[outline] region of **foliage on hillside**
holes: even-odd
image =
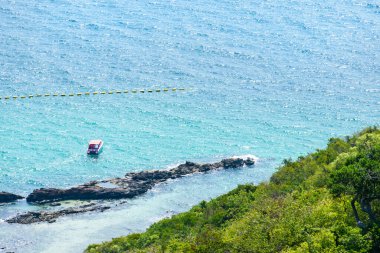
[[[203,201],[189,211],[155,223],[144,233],[113,239],[112,241],[97,245],[90,245],[86,251],[89,253],[100,252],[274,252],[380,252],[380,231],[378,221],[380,213],[380,131],[375,128],[368,128],[355,136],[342,139],[334,138],[330,139],[327,148],[298,159],[297,161],[285,160],[283,165],[271,178],[270,183],[263,183],[257,186],[243,185],[228,193],[208,202]]]

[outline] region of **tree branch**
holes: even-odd
[[[365,226],[363,222],[361,222],[361,221],[358,214],[355,204],[355,203],[358,199],[358,195],[354,195],[356,196],[351,200],[351,204],[357,224],[360,228],[364,228]]]

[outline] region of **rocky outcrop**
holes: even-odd
[[[173,179],[195,173],[202,173],[213,170],[220,169],[228,169],[254,165],[255,161],[251,158],[242,159],[240,158],[231,158],[229,159],[225,159],[219,162],[213,163],[200,164],[191,162],[187,162],[169,170],[158,170],[127,173],[124,178],[117,178],[100,181],[94,181],[81,185],[67,189],[46,188],[36,189],[26,198],[27,202],[36,203],[43,203],[66,200],[88,200],[132,198],[146,192],[158,183],[163,182],[169,179]]]
[[[92,181],[85,184],[67,189],[43,188],[35,190],[26,198],[27,202],[39,204],[50,203],[50,206],[56,207],[61,205],[56,201],[71,200],[89,200],[112,199],[132,198],[146,192],[157,184],[165,181],[169,179],[175,179],[187,175],[195,173],[202,173],[218,169],[228,169],[254,165],[255,160],[251,158],[230,158],[214,163],[199,164],[191,162],[187,162],[169,170],[157,170],[127,173],[124,178],[116,178],[99,181]],[[95,211],[103,211],[110,208],[110,206],[103,206],[98,204],[92,203],[91,204],[67,208],[54,211],[47,211],[27,212],[6,220],[6,222],[10,223],[29,224],[37,222],[55,222],[58,217],[73,214]],[[14,197],[23,198],[14,194]]]
[[[93,203],[94,204],[90,204],[77,207],[72,207],[56,211],[50,212],[45,211],[35,212],[26,212],[28,213],[18,215],[12,218],[6,220],[6,222],[10,223],[29,224],[39,222],[47,222],[51,223],[55,222],[58,217],[63,216],[70,214],[75,214],[94,211],[98,211],[102,212],[110,208],[109,206],[100,206]]]
[[[6,203],[15,201],[19,199],[23,199],[24,197],[10,193],[6,192],[0,192],[0,203]]]
[[[144,193],[146,187],[142,187],[138,189],[111,188],[107,188],[101,187],[95,184],[87,184],[67,189],[43,188],[33,191],[27,198],[27,202],[44,203],[57,201],[68,200],[87,200],[108,199],[112,199],[131,198],[137,195]]]

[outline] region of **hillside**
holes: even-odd
[[[378,218],[380,214],[380,129],[368,128],[353,136],[343,139],[333,138],[329,140],[327,148],[297,159],[297,161],[284,160],[283,164],[271,178],[269,182],[258,185],[242,185],[228,193],[208,202],[204,201],[188,211],[160,221],[154,224],[144,233],[131,235],[114,239],[110,242],[89,246],[86,252],[212,252],[379,252],[380,232]]]

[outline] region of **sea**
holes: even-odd
[[[28,205],[24,200],[0,206],[0,252],[82,252],[90,243],[98,243],[120,236],[143,231],[154,222],[189,209],[202,200],[210,200],[244,183],[258,184],[267,181],[285,159],[298,157],[325,147],[329,138],[350,135],[368,126],[380,124],[380,0],[208,0],[129,0],[0,0],[0,190],[27,196],[35,189],[45,187],[67,188],[93,180],[121,177],[127,172],[169,168],[187,161],[212,162],[233,156],[252,155],[258,158],[255,167],[232,170],[220,170],[205,174],[198,174],[160,184],[144,195],[122,202],[110,210],[62,217],[55,222],[26,225],[7,224],[4,220],[19,213],[49,208],[45,206]],[[86,156],[87,143],[92,139],[103,139],[104,152],[97,158]],[[44,94],[69,94],[152,89],[154,92],[72,96],[44,96]],[[156,92],[164,88],[185,88],[183,91]]]

